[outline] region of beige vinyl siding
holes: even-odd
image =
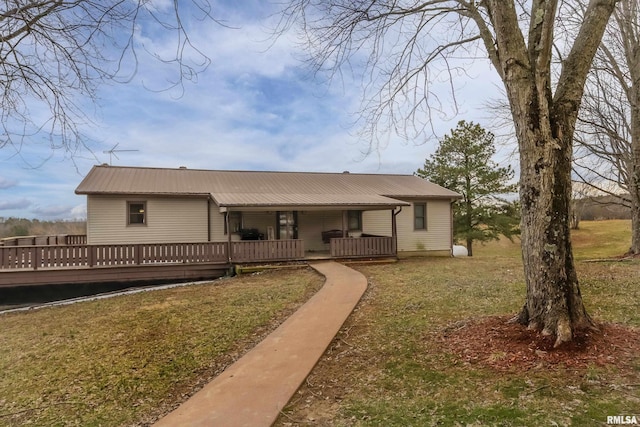
[[[363,233],[380,236],[392,236],[392,215],[390,210],[379,210],[375,211],[367,211],[363,212]]]
[[[412,203],[410,207],[404,207],[397,217],[398,247],[398,252],[446,251],[451,250],[451,217],[449,200],[406,200]],[[371,211],[363,213],[363,233],[385,236],[392,236],[391,211]],[[414,230],[414,203],[426,203],[427,230]]]
[[[429,251],[442,251],[451,250],[451,225],[450,202],[447,200],[413,200],[412,206],[403,208],[402,212],[397,216],[398,248],[398,252]],[[426,230],[414,230],[414,207],[413,203],[426,203],[426,216],[427,226]]]
[[[207,200],[203,198],[166,198],[98,196],[89,194],[87,204],[87,235],[89,244],[146,243],[197,242],[207,241]],[[127,225],[127,201],[140,201],[146,203],[145,225]]]
[[[228,239],[227,235],[224,233],[225,229],[225,214],[220,211],[219,206],[214,203],[215,202],[210,201],[210,241],[219,242],[227,241]]]

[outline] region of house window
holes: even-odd
[[[127,225],[144,225],[147,223],[146,216],[146,202],[127,202]]]
[[[415,203],[414,206],[414,230],[427,230],[426,211],[426,203]]]
[[[348,211],[348,230],[351,231],[358,231],[362,230],[362,211]]]
[[[239,233],[242,227],[242,212],[226,212],[225,214],[224,231],[224,235],[228,234],[227,224],[232,233]]]

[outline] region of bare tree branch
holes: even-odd
[[[557,12],[565,3],[579,7],[577,0],[433,0],[429,1],[393,0],[288,0],[276,35],[296,24],[315,71],[327,70],[332,79],[348,68],[366,73],[360,117],[371,149],[378,147],[382,138],[392,131],[407,139],[424,140],[434,134],[434,122],[450,109],[455,113],[457,80],[466,75],[472,62],[480,57],[488,58],[502,80],[507,95],[518,142],[520,158],[520,197],[522,209],[522,246],[527,289],[526,302],[516,321],[556,337],[556,345],[571,340],[573,328],[592,325],[583,305],[572,257],[569,230],[571,190],[571,152],[578,111],[589,69],[617,0],[588,0],[583,22],[568,23],[565,30],[558,23]],[[562,69],[556,82],[551,70],[555,53],[565,51],[559,45],[566,45],[570,53],[563,58]],[[556,32],[559,28],[562,38],[558,43]]]
[[[87,143],[81,131],[82,125],[93,122],[86,105],[96,104],[98,87],[109,82],[128,83],[136,73],[140,49],[145,47],[138,41],[142,28],[151,32],[158,30],[173,35],[175,48],[171,57],[165,57],[149,51],[156,59],[174,67],[177,76],[167,83],[167,88],[181,86],[186,81],[194,80],[209,65],[210,59],[192,43],[185,18],[212,19],[210,4],[205,0],[192,0],[186,3],[173,0],[168,7],[159,2],[140,0],[10,0],[0,7],[0,84],[2,91],[0,98],[0,121],[2,132],[0,136],[0,148],[10,146],[17,152],[36,136],[46,136],[52,149],[63,149],[70,156]]]
[[[595,187],[601,188],[608,183],[614,183],[620,190],[628,192],[624,198],[631,208],[632,234],[630,253],[640,254],[640,37],[640,7],[636,0],[621,0],[615,10],[595,59],[593,68],[589,76],[578,124],[579,130],[576,135],[576,150],[577,158],[574,170],[583,181]]]

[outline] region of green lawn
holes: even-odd
[[[578,260],[606,258],[621,256],[627,252],[630,246],[631,233],[630,229],[631,225],[631,220],[611,220],[607,221],[581,221],[579,230],[571,230],[572,236],[572,243],[574,250],[574,257]],[[476,257],[521,257],[520,240],[516,237],[513,243],[506,239],[490,242],[486,244],[474,243],[474,253]]]
[[[370,288],[326,354],[276,424],[281,426],[304,425],[423,426],[427,425],[514,426],[566,425],[583,426],[605,425],[606,416],[640,413],[640,354],[621,364],[615,357],[606,363],[576,369],[569,366],[535,366],[525,371],[511,370],[501,371],[469,363],[442,346],[443,332],[473,319],[516,313],[525,299],[519,244],[496,242],[475,248],[471,259],[425,258],[405,260],[392,264],[354,266],[369,278]],[[71,425],[94,426],[146,425],[180,402],[263,337],[322,285],[322,279],[310,270],[300,269],[245,275],[216,282],[33,311],[0,315],[0,425]],[[573,236],[582,292],[589,311],[599,322],[614,322],[639,329],[640,262],[585,262],[593,259],[621,255],[629,245],[629,221],[583,223]],[[507,352],[497,352],[495,358],[509,358]]]
[[[498,242],[478,247],[472,259],[413,259],[386,266],[374,265],[356,267],[369,278],[370,287],[357,311],[352,315],[324,358],[277,422],[278,426],[306,425],[361,426],[603,426],[608,415],[640,414],[640,353],[623,364],[614,357],[605,363],[576,368],[569,363],[555,366],[542,363],[524,370],[512,369],[500,370],[469,362],[442,346],[443,332],[462,323],[487,316],[515,314],[523,303],[525,291],[519,247],[508,242]],[[639,261],[590,263],[579,261],[578,266],[584,298],[591,314],[600,322],[616,322],[639,329],[640,269]],[[582,223],[582,229],[574,232],[577,259],[620,255],[628,246],[628,222]],[[512,354],[497,351],[494,357],[509,360]],[[486,337],[468,337],[482,340]]]
[[[151,421],[214,376],[283,320],[322,285],[323,279],[309,269],[272,272],[217,281],[211,283],[150,292],[27,312],[0,314],[0,425],[38,425],[118,426]]]

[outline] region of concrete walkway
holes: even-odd
[[[260,343],[174,411],[157,422],[155,426],[248,426],[255,427],[272,425],[281,411],[303,382],[325,351],[366,290],[367,284],[366,278],[360,273],[339,263],[328,261],[310,265],[326,278],[324,286],[298,310]]]

